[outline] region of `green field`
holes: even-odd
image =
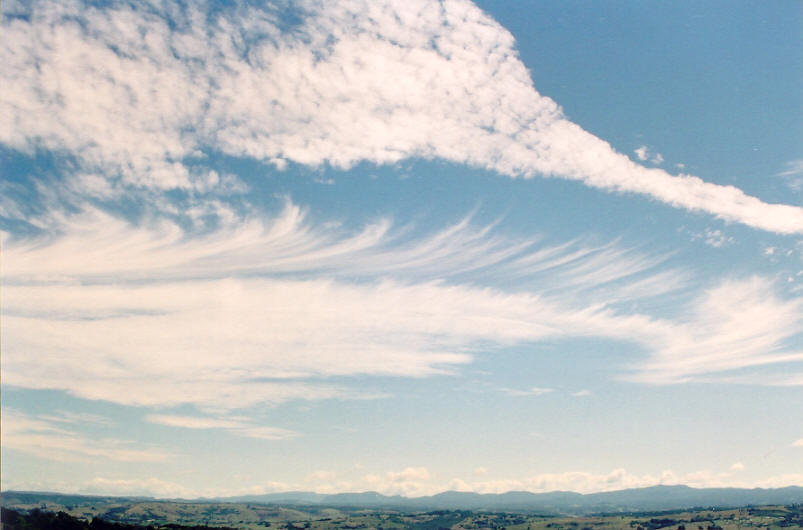
[[[803,505],[749,507],[734,509],[707,509],[680,511],[587,516],[560,516],[523,513],[483,512],[464,510],[448,510],[409,512],[384,509],[380,510],[317,506],[287,506],[253,503],[216,503],[119,499],[104,497],[41,496],[35,500],[24,495],[3,494],[3,508],[15,510],[22,514],[63,513],[87,523],[97,520],[94,527],[98,527],[99,521],[156,528],[184,526],[225,527],[243,529],[389,529],[412,528],[437,530],[442,529],[579,530],[657,530],[663,528],[675,530],[733,530],[751,528],[776,529],[803,528]],[[31,525],[18,528],[34,529]]]

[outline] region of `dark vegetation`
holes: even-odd
[[[56,513],[34,509],[26,513],[13,510],[2,507],[0,511],[0,519],[4,530],[156,530],[157,528],[151,525],[145,526],[112,522],[96,517],[89,521],[72,516],[63,511]],[[209,527],[199,525],[187,526],[172,524],[166,524],[158,528],[176,530],[210,530]],[[221,528],[218,530],[235,530],[232,528]]]
[[[684,511],[629,514],[612,514],[589,516],[554,516],[493,511],[463,510],[442,510],[415,512],[402,512],[386,509],[308,508],[255,504],[196,503],[143,500],[120,505],[108,505],[102,515],[91,515],[91,509],[103,504],[98,498],[90,498],[91,504],[83,504],[78,498],[58,511],[48,511],[39,506],[13,509],[2,506],[2,530],[227,530],[242,529],[263,530],[267,528],[286,530],[378,529],[385,530],[409,528],[423,530],[651,530],[744,530],[750,528],[770,530],[785,530],[789,528],[803,528],[803,504],[749,507],[730,509],[710,508]]]

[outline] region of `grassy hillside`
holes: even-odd
[[[386,510],[356,510],[308,507],[289,508],[272,505],[141,501],[113,506],[104,506],[104,511],[91,506],[74,505],[55,511],[56,505],[33,507],[3,507],[3,530],[171,530],[225,528],[263,530],[267,528],[287,530],[376,529],[400,529],[407,528],[431,530],[454,529],[564,530],[742,530],[752,528],[775,530],[803,527],[803,505],[749,507],[738,509],[624,514],[581,517],[564,517],[498,512],[481,512],[466,510],[444,510],[409,513]],[[5,506],[8,499],[2,498]]]

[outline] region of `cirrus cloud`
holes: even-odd
[[[6,238],[4,246],[3,365],[5,383],[22,387],[62,389],[82,397],[143,406],[194,405],[211,412],[298,399],[377,397],[377,393],[352,391],[340,378],[357,375],[420,377],[452,373],[475,358],[512,345],[572,337],[592,337],[625,343],[646,356],[626,374],[632,379],[653,384],[675,383],[749,375],[750,368],[800,362],[803,355],[789,344],[799,332],[803,301],[781,299],[767,279],[728,280],[689,302],[690,311],[675,319],[617,311],[614,304],[595,301],[595,286],[607,284],[633,302],[647,296],[642,287],[666,280],[666,269],[653,270],[662,261],[607,245],[593,250],[574,245],[539,246],[533,241],[513,241],[463,221],[441,232],[408,239],[392,249],[384,244],[393,238],[390,221],[350,234],[305,222],[300,209],[290,204],[277,218],[223,227],[194,240],[168,221],[140,227],[96,213],[79,214],[67,233],[44,238]],[[532,283],[511,291],[454,280],[468,271],[481,275],[484,266],[516,274]],[[776,384],[794,384],[799,375],[787,370]],[[247,436],[246,425],[228,426]]]

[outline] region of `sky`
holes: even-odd
[[[481,492],[574,490],[582,493],[657,485],[776,487],[803,484],[803,50],[800,46],[803,11],[795,1],[589,2],[425,0],[172,1],[4,0],[0,33],[0,170],[2,405],[2,486],[6,489],[190,498],[301,490],[328,493],[363,490],[417,497],[448,490]]]

